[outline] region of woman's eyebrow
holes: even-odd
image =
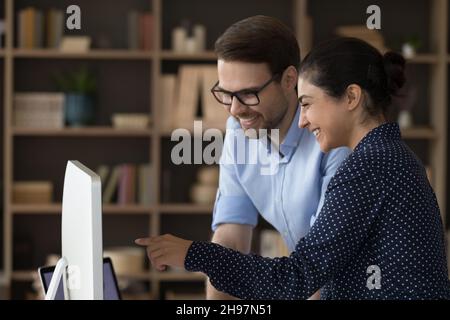
[[[301,95],[298,100],[299,100],[300,103],[302,103],[304,98],[313,98],[311,96],[305,95]]]

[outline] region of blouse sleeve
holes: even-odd
[[[185,268],[189,271],[199,271],[207,274],[213,286],[217,289],[242,299],[306,299],[328,282],[358,251],[363,243],[367,238],[386,196],[384,186],[380,178],[376,174],[372,173],[346,179],[339,179],[339,183],[332,182],[325,198],[325,202],[317,220],[306,237],[300,240],[291,256],[271,259],[252,254],[246,255],[239,252],[213,243],[203,242],[194,242],[189,249],[185,261]]]

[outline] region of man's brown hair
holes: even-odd
[[[300,62],[300,49],[296,38],[292,30],[280,21],[272,17],[260,15],[256,15],[237,22],[230,26],[217,40],[215,44],[215,51],[219,59],[226,61],[237,61],[253,63],[267,63],[272,74],[281,73],[289,66],[293,66],[298,70]]]

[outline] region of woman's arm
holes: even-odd
[[[219,290],[244,299],[307,299],[317,290],[330,281],[343,266],[359,251],[362,244],[367,238],[370,229],[383,203],[385,195],[383,184],[372,174],[358,177],[332,185],[328,191],[322,211],[307,236],[299,241],[294,252],[288,257],[271,259],[255,255],[248,255],[209,242],[191,242],[168,235],[153,238],[147,242],[151,262],[158,268],[164,265],[184,266],[188,271],[199,271],[208,275],[212,284]]]

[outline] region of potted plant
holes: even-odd
[[[95,118],[94,99],[96,88],[96,81],[92,73],[87,70],[87,68],[83,68],[73,72],[61,75],[55,77],[55,80],[59,89],[65,93],[65,121],[67,125],[76,127],[89,125],[94,123]]]
[[[403,43],[402,48],[402,53],[405,58],[412,58],[416,55],[417,51],[421,46],[421,42],[418,36],[412,36],[409,38]]]

